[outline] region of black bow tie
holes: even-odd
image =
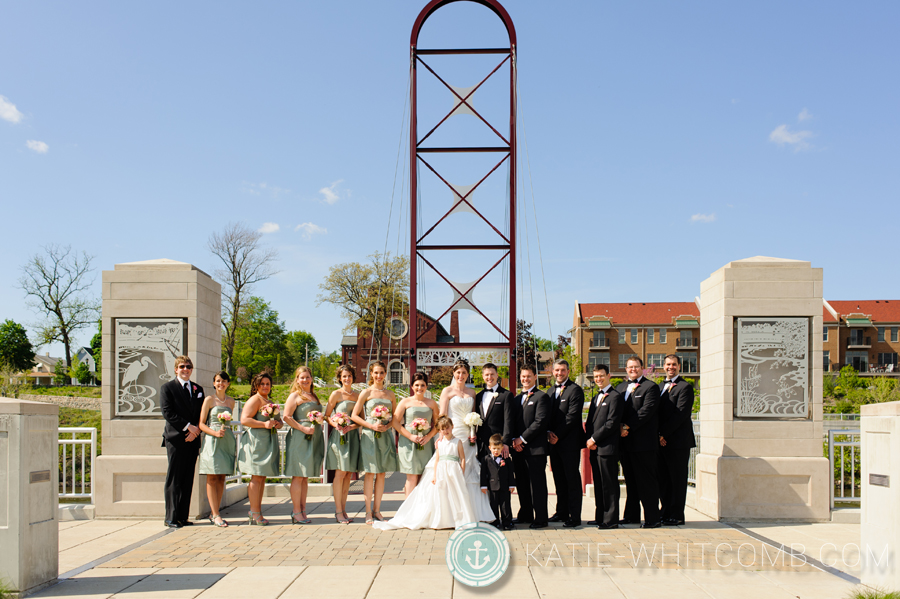
[[[668,379],[670,380],[666,380],[666,383],[670,384],[674,384],[676,381],[673,379]]]
[[[634,380],[630,381],[630,382],[635,384],[639,384],[639,379]]]
[[[564,387],[566,385],[563,383],[557,383],[555,386],[558,388]]]

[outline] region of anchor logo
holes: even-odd
[[[475,559],[473,564],[471,556],[467,555],[465,557],[466,562],[474,569],[479,570],[487,566],[491,560],[490,556],[486,555],[483,562],[479,561],[479,553],[490,551],[486,548],[482,548],[482,542],[477,540],[473,542],[474,548],[471,548],[466,551],[475,553]]]

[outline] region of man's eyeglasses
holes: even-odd
[[[194,367],[190,364],[182,364],[178,366],[178,369],[183,369],[192,370],[193,368]]]

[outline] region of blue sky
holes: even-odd
[[[887,2],[634,3],[510,0],[505,4],[517,27],[519,88],[547,281],[548,323],[535,240],[531,239],[535,332],[554,337],[571,326],[574,301],[688,301],[699,294],[700,281],[728,261],[761,255],[808,260],[825,270],[826,299],[898,298],[896,205],[900,186],[900,81],[897,76],[899,4]],[[26,324],[36,321],[15,285],[22,263],[45,243],[69,244],[96,256],[97,276],[117,263],[164,257],[189,262],[211,273],[217,267],[205,244],[211,232],[236,219],[267,232],[263,242],[280,250],[279,275],[257,287],[291,328],[311,331],[324,349],[338,349],[343,323],[336,309],[315,304],[318,282],[333,263],[363,260],[373,252],[396,247],[401,182],[394,191],[394,217],[388,221],[407,85],[409,30],[424,0],[375,2],[5,3],[0,24],[0,198],[3,214],[0,315]],[[497,38],[499,21],[480,7],[443,8],[423,29],[423,46],[464,45]],[[480,332],[467,313],[463,320],[464,341]],[[490,285],[476,299],[499,310]],[[481,71],[449,81],[455,85],[475,85]],[[457,230],[467,232],[474,216],[462,215]],[[531,231],[534,235],[530,188],[526,188]]]

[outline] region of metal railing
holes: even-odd
[[[691,449],[688,467],[688,485],[696,487],[696,457],[700,451],[701,436],[700,435],[700,424],[699,420],[692,420],[693,427],[696,443],[696,447]]]
[[[92,505],[94,502],[94,490],[92,478],[92,470],[96,459],[97,441],[97,429],[92,427],[58,427],[59,463],[59,499],[89,499]],[[80,447],[80,459],[78,457]]]
[[[676,338],[676,348],[696,348],[698,343],[698,338]]]
[[[860,439],[861,435],[860,431],[842,430],[827,430],[827,451],[832,478],[830,497],[830,505],[833,510],[836,503],[848,503],[861,505],[861,488]]]

